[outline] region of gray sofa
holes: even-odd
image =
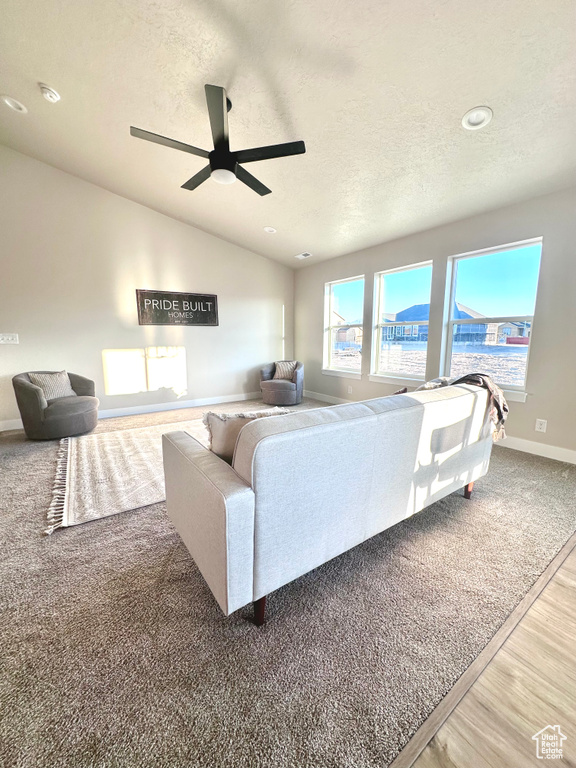
[[[253,601],[256,623],[263,623],[266,595],[461,488],[469,499],[473,482],[487,472],[491,452],[493,426],[489,414],[487,390],[475,386],[460,385],[254,420],[240,430],[231,467],[185,432],[172,432],[162,436],[168,514],[226,616]]]
[[[37,440],[55,439],[85,433],[95,428],[97,424],[99,400],[95,397],[95,385],[92,380],[73,373],[68,374],[72,388],[77,396],[63,397],[47,401],[41,388],[31,383],[28,373],[20,373],[12,379],[17,402],[27,437]],[[38,371],[32,373],[54,373],[50,371]]]
[[[274,379],[276,364],[272,363],[261,368],[261,379],[260,386],[264,403],[272,405],[292,405],[299,404],[302,400],[303,394],[304,372],[304,367],[301,362],[297,362],[292,380],[282,379]]]

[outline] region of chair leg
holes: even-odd
[[[472,489],[473,491],[474,482],[471,482],[464,486],[464,497],[467,499],[471,499]]]
[[[257,626],[262,626],[265,622],[265,618],[266,596],[265,596],[253,602],[254,614],[254,624]]]

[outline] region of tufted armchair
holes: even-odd
[[[77,374],[69,373],[70,384],[76,395],[47,400],[42,389],[31,382],[28,373],[22,373],[13,377],[12,381],[18,405],[27,437],[35,440],[62,438],[91,431],[97,426],[99,401],[95,396],[95,386],[93,381]],[[39,371],[33,373],[53,373],[49,371]]]
[[[271,363],[261,369],[261,379],[260,386],[264,403],[272,405],[294,405],[300,403],[303,397],[304,367],[301,362],[297,362],[292,379],[293,380],[281,379],[274,379],[276,368],[276,363]]]

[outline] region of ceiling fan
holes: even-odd
[[[262,196],[271,193],[269,189],[245,169],[241,164],[305,153],[305,145],[303,141],[292,142],[232,152],[229,146],[228,113],[232,105],[223,87],[206,84],[205,89],[210,124],[214,146],[211,152],[131,126],[130,131],[132,136],[186,152],[208,159],[209,164],[182,185],[182,189],[193,190],[210,177],[222,184],[231,184],[238,179]]]

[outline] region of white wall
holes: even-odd
[[[161,406],[177,399],[172,390],[107,396],[104,389],[102,351],[109,348],[119,349],[169,345],[186,347],[188,387],[181,401],[230,396],[259,391],[259,365],[282,357],[284,340],[286,357],[293,355],[293,270],[155,212],[0,145],[0,333],[19,333],[20,345],[0,345],[0,425],[19,417],[10,380],[15,373],[32,370],[69,370],[94,378],[102,410]],[[218,294],[219,327],[138,326],[135,288]],[[225,232],[226,212],[222,210],[222,227]]]
[[[437,363],[440,357],[447,258],[451,255],[543,236],[543,249],[537,301],[531,345],[527,387],[528,397],[525,403],[510,403],[511,414],[507,426],[507,433],[517,440],[515,447],[530,448],[522,441],[537,441],[545,455],[571,460],[570,452],[576,451],[576,402],[574,398],[576,379],[576,189],[543,197],[430,230],[316,265],[310,265],[297,272],[295,300],[296,356],[306,364],[306,390],[337,398],[358,400],[391,394],[399,386],[369,382],[372,314],[373,280],[374,272],[432,259],[434,263],[430,323],[428,379],[440,374]],[[366,275],[364,354],[361,381],[322,375],[324,283],[361,274]],[[548,430],[544,435],[533,430],[536,418],[548,419]],[[498,275],[494,275],[494,290],[498,291]],[[553,446],[565,451],[547,451],[547,446]],[[354,389],[351,396],[347,390],[350,385]]]

